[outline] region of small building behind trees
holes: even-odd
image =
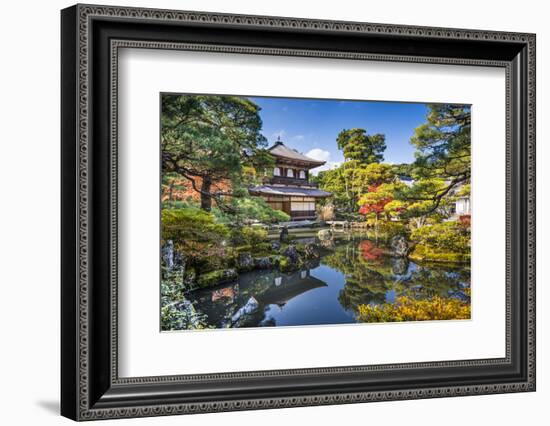
[[[261,196],[273,209],[282,211],[289,215],[293,220],[317,219],[316,209],[318,201],[331,196],[331,193],[318,189],[317,185],[309,182],[310,171],[325,164],[325,162],[313,159],[288,147],[279,139],[273,146],[268,149],[270,153],[275,159],[275,165],[273,170],[272,177],[266,179],[263,184],[249,188],[249,193],[254,196]]]

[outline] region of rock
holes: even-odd
[[[406,238],[402,235],[399,235],[392,237],[390,242],[391,252],[392,256],[399,257],[407,257],[410,251],[410,248]]]
[[[318,236],[319,240],[324,241],[332,239],[332,231],[329,229],[323,229],[319,231],[318,232]]]
[[[174,267],[177,268],[185,269],[186,266],[186,262],[184,257],[180,252],[175,250],[174,253],[173,257],[174,263]]]
[[[286,257],[288,258],[291,263],[298,263],[299,259],[299,255],[297,251],[295,246],[291,245],[284,250],[282,254]]]
[[[407,275],[409,266],[409,260],[405,257],[397,257],[393,259],[392,260],[392,271],[393,275],[402,276],[403,276]]]
[[[202,288],[216,286],[216,285],[232,281],[234,281],[238,276],[237,272],[233,269],[227,269],[223,270],[218,270],[206,273],[199,276],[197,282],[198,286]]]
[[[256,268],[261,269],[270,269],[273,267],[273,263],[271,257],[262,257],[258,258],[254,258],[254,264]]]
[[[279,240],[281,241],[279,242],[284,242],[288,241],[289,236],[288,231],[288,229],[285,225],[281,230]]]
[[[279,260],[279,269],[283,272],[287,272],[294,271],[298,269],[301,263],[300,256],[295,246],[291,245],[286,248],[282,253],[283,257]]]
[[[271,247],[273,251],[279,251],[281,247],[281,244],[280,243],[275,241],[271,243]]]
[[[251,296],[245,305],[238,310],[232,317],[231,319],[233,323],[235,323],[247,315],[249,315],[253,313],[257,310],[259,306],[259,302],[252,296]]]
[[[244,252],[246,253],[240,253],[237,260],[237,267],[239,271],[249,271],[253,269],[254,267],[254,260],[250,253]]]
[[[304,250],[304,255],[306,259],[319,259],[320,257],[320,252],[319,247],[317,244],[313,243],[309,243],[305,245]]]
[[[174,267],[174,245],[172,240],[168,240],[163,246],[161,251],[162,259],[166,267],[169,271],[173,269]]]

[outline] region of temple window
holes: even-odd
[[[306,179],[306,175],[304,170],[300,170],[299,173],[299,178],[302,179]]]
[[[294,173],[293,169],[288,169],[287,172],[287,177],[293,178],[294,177]]]
[[[280,169],[277,167],[276,166],[273,170],[273,175],[276,176],[280,176],[281,172],[280,174]]]

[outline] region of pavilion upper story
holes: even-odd
[[[268,150],[275,159],[275,164],[272,175],[261,185],[248,189],[251,195],[262,196],[272,208],[283,211],[291,216],[291,220],[310,219],[316,219],[316,204],[319,199],[330,197],[331,193],[318,189],[316,184],[310,183],[310,171],[315,168],[324,165],[324,161],[316,160],[288,147],[279,140]]]

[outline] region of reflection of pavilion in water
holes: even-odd
[[[200,310],[207,314],[210,323],[217,323],[217,327],[238,327],[271,326],[276,325],[273,318],[268,317],[268,310],[277,307],[281,309],[292,299],[314,289],[328,286],[325,282],[311,275],[309,268],[299,271],[287,274],[275,271],[260,276],[254,272],[241,276],[238,283],[207,291],[200,291],[197,298],[200,305]]]

